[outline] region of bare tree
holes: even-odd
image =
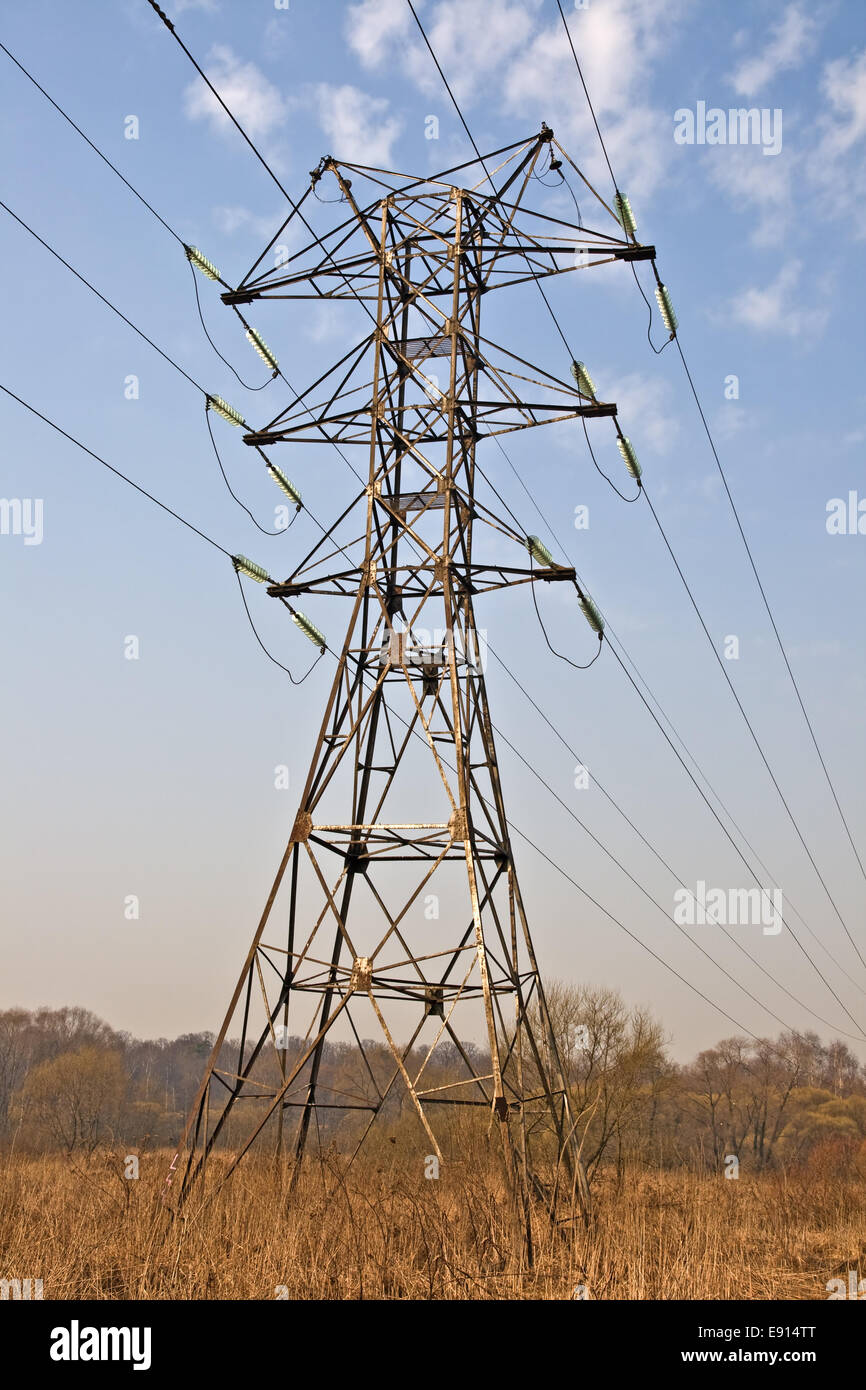
[[[41,1062],[30,1071],[15,1098],[14,1107],[19,1114],[27,1137],[38,1142],[49,1142],[70,1152],[79,1148],[92,1152],[101,1140],[113,1138],[116,1133],[126,1093],[127,1079],[122,1058],[118,1053],[95,1046],[86,1046],[75,1052],[63,1053],[52,1059]]]

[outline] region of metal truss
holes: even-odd
[[[489,293],[606,261],[647,258],[653,251],[623,237],[572,225],[523,206],[533,178],[566,155],[545,126],[537,136],[441,176],[415,179],[326,159],[297,208],[324,183],[346,213],[340,224],[263,271],[267,250],[225,302],[236,306],[267,297],[361,302],[366,330],[333,367],[246,442],[253,448],[326,444],[365,454],[365,486],[272,596],[335,595],[351,600],[351,614],[292,830],[181,1141],[179,1196],[186,1198],[219,1143],[232,1154],[220,1182],[254,1145],[273,1145],[296,1173],[321,1113],[364,1111],[357,1148],[395,1091],[416,1111],[421,1150],[445,1158],[440,1130],[448,1106],[479,1106],[499,1136],[508,1185],[524,1206],[532,1182],[530,1140],[537,1132],[586,1210],[588,1199],[567,1090],[516,873],[485,686],[483,633],[476,624],[475,596],[521,584],[576,582],[573,570],[527,558],[527,538],[482,487],[475,450],[486,437],[617,411],[514,355],[482,334],[482,306]],[[348,1037],[357,1049],[359,1085],[348,1095],[329,1089],[321,1072],[326,1040]],[[462,1075],[442,1082],[434,1060],[445,1040],[462,1062]],[[381,1039],[392,1062],[387,1078],[371,1064],[369,1037]],[[226,1070],[224,1043],[240,1038],[238,1070]]]

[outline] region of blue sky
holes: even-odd
[[[2,534],[4,662],[3,1006],[80,1003],[139,1035],[217,1027],[294,817],[329,678],[324,664],[297,690],[254,645],[229,562],[5,397],[2,497],[43,501],[42,544]],[[593,0],[566,12],[614,169],[674,299],[683,344],[795,672],[858,846],[864,844],[864,535],[828,535],[827,502],[866,492],[862,282],[866,42],[861,6]],[[815,760],[674,348],[654,356],[646,340],[646,310],[627,265],[612,265],[550,282],[555,313],[638,450],[648,488],[719,647],[736,634],[741,652],[728,670],[847,923],[863,949],[864,886]],[[179,30],[291,193],[301,193],[322,153],[423,175],[459,162],[472,152],[403,0],[276,7],[271,0],[186,0],[169,8]],[[785,893],[859,987],[809,947],[852,1013],[865,1020],[864,972],[785,818],[644,504],[627,507],[597,475],[578,427],[522,436],[508,450],[567,551],[675,725]],[[37,1],[4,14],[2,41],[176,230],[236,284],[281,222],[285,203],[147,4]],[[316,534],[304,513],[286,536],[263,538],[223,488],[194,389],[0,210],[4,265],[1,381],[226,546],[285,573]],[[281,382],[259,395],[242,390],[201,333],[188,265],[179,246],[2,53],[3,200],[195,378],[263,424],[287,397]],[[519,591],[479,603],[478,623],[590,767],[689,885],[749,886],[750,881],[610,655],[580,674],[548,655],[527,595]],[[611,186],[553,0],[428,0],[417,7],[482,152],[532,134],[543,119],[606,198]],[[733,1028],[652,960],[517,839],[518,866],[544,972],[615,987],[660,1014],[681,1057]],[[503,746],[504,789],[513,818],[662,957],[756,1033],[778,1026],[682,940]],[[675,885],[594,788],[574,789],[574,763],[494,662],[487,671],[494,719],[552,786],[672,912]],[[347,327],[340,307],[278,301],[248,311],[297,387],[345,351]],[[781,146],[677,143],[675,112],[706,107],[781,110]],[[743,926],[740,938],[768,970],[839,1031],[852,1026],[790,939]],[[569,362],[537,295],[516,291],[505,321],[509,347],[561,377]],[[707,927],[693,935],[787,1022],[831,1035]],[[234,488],[267,525],[280,500],[233,430],[216,431]],[[256,385],[267,375],[212,285],[199,281],[207,323],[221,351]],[[338,459],[316,450],[295,480],[321,518],[349,500],[351,479]],[[292,669],[305,669],[312,649],[261,589],[247,593],[264,640]],[[576,610],[550,589],[539,596],[553,643],[585,661],[595,642]],[[480,456],[527,529],[554,544],[494,445]],[[318,598],[306,607],[334,645],[349,615],[342,600]],[[598,428],[597,453],[629,491],[611,433]],[[568,218],[570,198],[538,186],[538,205]],[[274,788],[274,767],[289,766],[290,790]],[[140,919],[124,920],[126,896],[139,897]],[[589,507],[589,529],[574,530],[575,507]],[[128,636],[139,638],[139,660],[123,656]]]

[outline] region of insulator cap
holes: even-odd
[[[636,224],[628,197],[617,190],[614,201],[617,213],[622,226],[627,235],[636,240]]]
[[[215,395],[208,395],[207,400],[208,407],[231,424],[237,426],[243,426],[245,422],[241,414],[219,396]]]
[[[583,362],[576,361],[572,361],[571,366],[571,372],[580,393],[594,400],[596,399],[596,389],[591,377]]]
[[[191,264],[197,269],[206,277],[212,280],[220,280],[220,276],[216,267],[194,246],[186,245],[184,247],[186,255]]]
[[[621,435],[617,435],[617,442],[619,450],[625,462],[628,471],[634,479],[639,480],[641,476],[641,468],[634,449],[628,437]]]
[[[276,373],[278,369],[278,363],[276,358],[259,334],[254,328],[246,328],[246,336],[259,355],[272,370]]]
[[[678,321],[672,305],[667,287],[660,283],[656,288],[655,292],[662,319],[671,337],[676,335]]]
[[[600,636],[603,634],[605,624],[601,613],[590,596],[578,590],[579,602],[582,611],[592,629]]]
[[[291,616],[294,622],[313,644],[320,648],[320,650],[324,652],[327,646],[325,637],[305,615],[297,611],[293,611]]]
[[[281,469],[268,461],[267,466],[268,471],[281,490],[299,507],[302,505],[301,495]]]
[[[530,534],[526,539],[526,546],[531,556],[541,565],[545,567],[554,567],[555,563],[551,554],[538,537]]]
[[[240,572],[259,583],[264,583],[268,581],[270,577],[266,569],[241,554],[232,557],[232,559],[236,572]]]

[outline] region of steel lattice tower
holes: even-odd
[[[361,1140],[396,1086],[416,1110],[423,1152],[442,1153],[437,1132],[448,1105],[482,1106],[499,1132],[511,1191],[525,1195],[530,1183],[528,1132],[543,1116],[548,1148],[586,1202],[569,1101],[515,869],[485,686],[483,633],[476,627],[475,596],[518,585],[576,580],[573,570],[544,561],[509,519],[484,502],[475,449],[486,437],[581,417],[616,414],[578,374],[575,388],[495,345],[481,334],[481,305],[489,292],[605,261],[652,256],[616,224],[614,236],[522,208],[533,174],[569,158],[544,126],[540,134],[445,175],[417,179],[324,159],[289,222],[320,183],[346,214],[340,225],[262,273],[260,260],[224,302],[236,306],[271,298],[353,301],[364,309],[366,335],[266,428],[244,436],[254,450],[292,444],[302,460],[329,443],[363,461],[361,492],[284,583],[271,583],[269,593],[291,607],[300,595],[340,595],[351,602],[351,614],[293,827],[180,1145],[179,1195],[186,1196],[221,1138],[234,1153],[229,1172],[252,1145],[271,1136],[297,1172],[317,1114],[343,1109],[368,1111]],[[366,1089],[347,1098],[326,1087],[322,1076],[323,1044],[346,1029],[355,1042]],[[466,1067],[461,1081],[428,1085],[437,1046],[448,1039]],[[371,1026],[393,1058],[390,1080],[382,1083],[367,1062],[363,1032]],[[236,1073],[220,1062],[225,1041],[241,1037]],[[483,1023],[486,1054],[464,1042]],[[289,1058],[288,1037],[304,1039]]]

